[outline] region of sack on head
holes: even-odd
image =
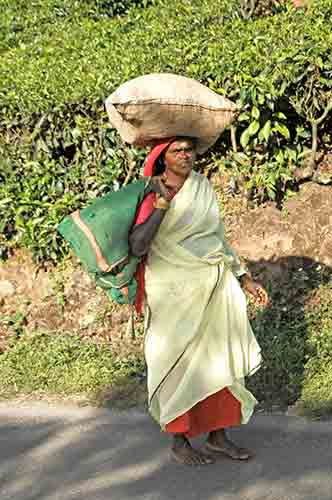
[[[106,108],[111,124],[117,130],[124,141],[139,146],[146,146],[154,143],[156,139],[178,136],[196,137],[198,141],[197,148],[201,154],[214,144],[222,132],[234,121],[237,111],[236,105],[223,96],[219,95],[197,81],[178,75],[161,73],[142,76],[126,82],[106,99]]]

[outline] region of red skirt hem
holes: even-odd
[[[240,425],[241,421],[241,404],[233,395],[228,388],[224,388],[205,399],[199,402],[187,412],[167,424],[165,430],[168,433],[179,433],[184,434],[188,439],[204,433],[208,433],[220,429]]]

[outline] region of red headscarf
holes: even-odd
[[[175,139],[175,137],[168,139],[161,143],[155,146],[150,152],[146,158],[144,165],[144,176],[153,176],[154,174],[155,163],[160,156],[168,147]]]

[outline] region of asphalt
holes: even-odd
[[[149,416],[137,411],[121,413],[91,408],[51,407],[42,404],[16,407],[10,405],[0,404],[0,500],[128,500],[302,500],[332,500],[332,422],[311,422],[299,417],[256,415],[249,424],[233,430],[232,439],[255,450],[257,456],[246,464],[223,458],[213,465],[192,468],[178,465],[171,461],[168,449],[169,441],[167,435],[163,434]],[[195,444],[202,444],[199,439]]]

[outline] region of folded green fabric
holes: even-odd
[[[85,268],[95,280],[97,285],[107,290],[112,299],[120,303],[134,303],[137,285],[133,278],[140,259],[130,254],[128,238],[130,230],[134,222],[137,210],[146,195],[151,191],[150,178],[145,178],[95,200],[92,204],[64,218],[58,227],[58,231],[68,243]],[[124,288],[124,294],[119,290]],[[128,287],[128,291],[124,287]]]

